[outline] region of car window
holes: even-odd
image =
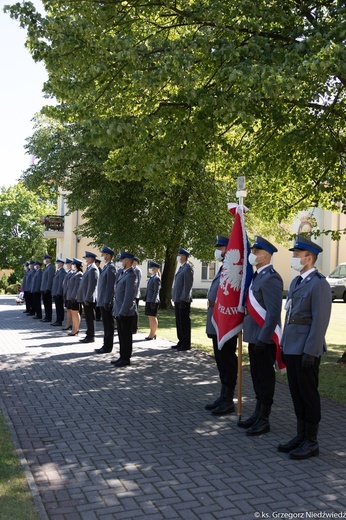
[[[329,276],[329,278],[346,278],[346,265],[339,265]]]
[[[342,266],[340,266],[340,270],[339,277],[346,277],[346,265]]]

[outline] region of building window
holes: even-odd
[[[202,262],[202,280],[207,281],[213,280],[214,277],[216,272],[216,263],[217,262],[213,261],[209,263],[205,262]]]

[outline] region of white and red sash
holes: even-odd
[[[262,307],[256,299],[250,286],[247,296],[246,302],[246,306],[248,314],[252,317],[259,327],[261,327],[264,325],[267,311]],[[286,373],[286,368],[281,358],[281,352],[280,343],[282,336],[282,329],[278,324],[273,332],[272,339],[276,346],[276,369],[282,373]]]

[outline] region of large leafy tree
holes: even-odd
[[[1,234],[0,249],[0,267],[13,269],[18,276],[22,274],[24,261],[32,259],[42,259],[44,253],[53,251],[54,245],[54,240],[47,240],[43,238],[43,228],[39,218],[53,212],[55,207],[43,200],[38,199],[37,194],[26,189],[21,182],[10,188],[0,188],[0,230]]]
[[[162,282],[163,288],[161,296],[164,304],[168,305],[170,300],[170,292],[176,265],[177,248],[181,245],[191,248],[193,255],[204,260],[211,257],[215,236],[219,232],[227,233],[230,227],[230,217],[227,213],[225,201],[229,200],[231,193],[229,185],[210,175],[202,175],[198,183],[167,183],[163,186],[147,183],[142,179],[117,182],[106,174],[104,163],[110,150],[88,144],[86,130],[73,124],[65,125],[41,118],[28,145],[32,153],[39,157],[38,163],[24,174],[24,182],[32,190],[42,189],[42,179],[49,179],[50,190],[55,185],[66,192],[69,210],[83,210],[85,222],[78,231],[85,236],[93,237],[94,244],[98,246],[105,243],[117,250],[125,248],[136,253],[141,258],[153,258],[165,262],[164,276]]]
[[[249,191],[248,203],[259,219],[278,222],[304,207],[319,204],[326,208],[337,209],[339,202],[345,210],[344,136],[346,63],[345,56],[345,3],[335,0],[316,2],[293,0],[284,2],[243,0],[234,2],[182,0],[178,2],[129,0],[86,1],[82,2],[45,0],[46,16],[39,15],[29,1],[14,5],[9,11],[28,29],[28,46],[35,60],[43,60],[50,76],[45,88],[47,93],[57,98],[59,104],[44,111],[66,129],[76,124],[80,131],[78,145],[98,153],[101,166],[97,170],[101,187],[105,179],[119,183],[125,181],[130,189],[138,184],[150,213],[155,214],[155,204],[175,201],[175,215],[179,239],[189,238],[194,248],[202,236],[200,222],[193,212],[211,214],[210,206],[203,206],[206,200],[214,200],[214,193],[224,193],[226,185],[235,191],[235,178],[240,174],[246,174]],[[162,230],[166,230],[165,220],[173,222],[171,212],[160,212],[163,219]],[[123,196],[119,203],[128,213],[134,210]],[[86,190],[90,182],[81,176],[80,181]],[[184,227],[187,222],[194,224],[195,233]],[[68,173],[73,179],[76,168],[71,164]],[[91,198],[98,198],[94,188]],[[165,242],[172,236],[164,234]]]
[[[30,2],[15,5],[10,11],[28,28],[28,45],[35,59],[44,61],[49,74],[46,90],[61,102],[50,111],[64,121],[77,120],[88,126],[92,142],[110,148],[106,169],[110,176],[138,179],[165,186],[167,182],[183,182],[187,176],[195,183],[201,179],[194,169],[204,172],[207,164],[217,164],[217,176],[234,178],[240,173],[246,173],[252,203],[258,214],[268,219],[286,216],[303,206],[319,204],[334,209],[337,202],[345,203],[344,137],[346,68],[345,51],[345,3],[337,0],[314,2],[295,0],[286,1],[248,0],[225,3],[218,0],[173,2],[161,0],[153,2],[109,0],[102,2],[87,1],[83,2],[45,0],[46,16],[38,15]]]

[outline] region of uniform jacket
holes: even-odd
[[[91,302],[95,303],[97,296],[97,287],[99,276],[99,271],[95,263],[93,263],[88,266],[82,277],[79,289],[77,301],[81,302],[85,302],[83,301]]]
[[[255,343],[259,341],[266,343],[273,343],[272,336],[277,325],[281,325],[281,316],[283,296],[283,282],[281,277],[270,264],[254,276],[251,288],[255,297],[258,302],[266,311],[266,315],[265,322],[261,328],[249,314],[244,317],[243,328],[243,333],[244,341],[251,343]]]
[[[142,271],[141,270],[137,265],[134,269],[134,271],[137,277],[138,288],[137,291],[136,298],[139,299],[141,295],[140,290],[140,284],[142,275]]]
[[[64,268],[59,268],[56,272],[53,278],[52,289],[52,295],[53,297],[58,295],[61,296],[63,295],[63,282],[66,276],[66,272]]]
[[[68,287],[69,281],[72,276],[74,273],[75,272],[71,269],[70,268],[67,272],[66,270],[66,276],[64,277],[63,284],[63,297],[66,301],[68,299],[67,296]]]
[[[40,269],[37,269],[34,275],[32,285],[32,292],[36,293],[41,291],[41,284],[42,280],[43,272],[40,267]]]
[[[285,354],[292,355],[299,355],[306,354],[317,357],[321,356],[326,349],[325,339],[325,335],[329,322],[331,311],[331,304],[332,300],[330,287],[324,276],[316,270],[310,274],[296,286],[298,276],[291,282],[287,297],[287,306],[286,322],[281,343]],[[311,320],[311,324],[288,324],[289,318],[300,320]]]
[[[27,285],[27,289],[25,289],[29,292],[33,292],[33,287],[32,289],[33,284],[33,280],[36,273],[37,272],[33,269],[29,269],[26,281]]]
[[[78,293],[81,280],[84,274],[80,271],[72,271],[72,275],[70,276],[69,281],[67,287],[66,299],[68,300],[72,300],[81,301],[79,300],[78,299]]]
[[[172,291],[172,300],[176,303],[181,301],[184,302],[192,302],[192,292],[193,278],[194,272],[192,267],[190,263],[186,262],[179,268],[175,276],[174,283]]]
[[[106,304],[112,304],[114,295],[114,288],[116,276],[116,271],[115,266],[113,262],[108,262],[103,268],[99,277],[98,285],[97,298],[97,303],[99,307],[103,307]]]
[[[117,278],[115,288],[115,293],[113,309],[113,315],[117,317],[118,316],[132,316],[137,314],[136,298],[138,287],[138,279],[136,275],[133,267],[131,267],[121,273]]]
[[[22,291],[28,291],[28,276],[29,270],[28,270],[26,271],[25,271],[22,281]]]
[[[212,281],[207,294],[208,303],[207,316],[206,333],[208,336],[217,334],[213,324],[211,320],[213,314],[214,306],[209,304],[215,303],[219,285],[220,281],[221,272],[222,266],[217,273]]]
[[[50,291],[52,290],[53,277],[54,277],[55,272],[54,268],[52,264],[47,264],[43,272],[41,286],[41,292]]]
[[[147,284],[147,288],[145,300],[150,303],[159,303],[160,301],[159,293],[161,285],[161,278],[156,274],[155,274],[149,278]]]

